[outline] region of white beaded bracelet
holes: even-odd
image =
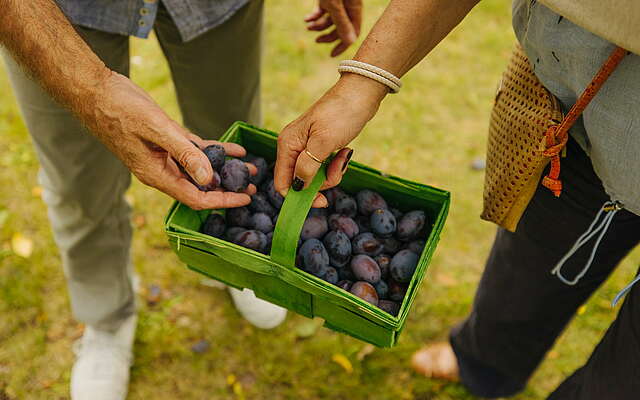
[[[385,70],[370,64],[354,60],[344,60],[339,64],[338,71],[341,73],[346,72],[358,74],[374,80],[388,87],[392,93],[396,93],[401,89],[402,84],[399,78]]]

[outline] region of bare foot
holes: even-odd
[[[427,377],[452,381],[458,381],[459,377],[457,361],[456,357],[448,341],[425,346],[413,354],[411,362],[412,368],[417,372]]]

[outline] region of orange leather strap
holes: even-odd
[[[617,47],[605,62],[592,80],[559,125],[553,125],[549,127],[545,134],[545,150],[542,155],[550,158],[551,167],[549,173],[542,179],[542,184],[553,192],[556,197],[560,196],[562,189],[562,183],[559,178],[560,170],[560,153],[566,144],[568,139],[568,131],[578,118],[599,90],[627,53],[625,49]]]

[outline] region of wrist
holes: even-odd
[[[332,90],[342,97],[347,97],[355,103],[364,106],[372,111],[371,118],[377,110],[381,102],[389,92],[388,87],[372,79],[357,74],[349,73],[343,73],[340,78],[334,86]]]

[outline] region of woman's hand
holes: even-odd
[[[316,42],[321,43],[332,43],[339,39],[339,43],[332,49],[331,56],[334,57],[344,52],[349,46],[355,42],[360,32],[362,17],[362,0],[319,0],[317,9],[306,17],[307,29],[311,31],[323,31],[335,25],[335,29],[317,37]]]
[[[387,87],[375,81],[358,75],[344,74],[336,84],[308,110],[300,117],[286,126],[278,137],[277,158],[275,170],[275,189],[285,197],[290,185],[293,190],[298,191],[305,188],[313,179],[321,165],[304,151],[306,150],[320,160],[326,160],[333,152],[339,151],[327,167],[327,179],[321,189],[326,189],[339,184],[353,151],[345,147],[356,138],[366,124],[375,114],[381,101],[388,92]],[[325,207],[327,203],[323,195],[319,195],[314,202],[314,207]]]

